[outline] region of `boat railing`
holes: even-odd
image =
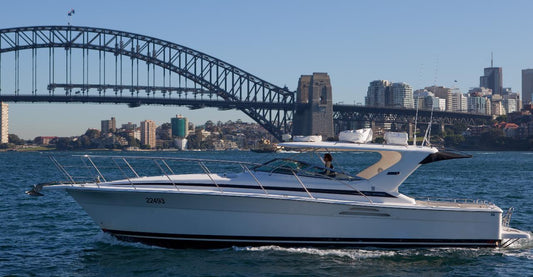
[[[167,157],[122,156],[94,155],[75,155],[71,157],[78,157],[80,160],[70,160],[68,165],[63,164],[55,156],[49,156],[53,163],[67,180],[62,183],[73,184],[94,182],[99,187],[101,183],[121,179],[126,179],[135,190],[135,184],[131,179],[146,176],[151,176],[162,175],[170,181],[178,191],[179,188],[170,175],[175,175],[175,169],[180,167],[180,173],[184,174],[191,173],[198,173],[198,170],[193,169],[195,165],[201,169],[209,178],[214,185],[221,191],[223,190],[218,184],[207,164],[212,163],[230,165],[237,172],[244,171],[252,174],[248,167],[260,165],[252,162],[222,160]]]
[[[74,159],[69,160],[69,165],[65,165],[53,156],[49,156],[53,163],[58,169],[67,179],[63,184],[69,184],[73,186],[76,184],[93,183],[99,188],[103,182],[109,182],[115,180],[126,180],[133,189],[137,189],[137,185],[132,179],[147,176],[164,176],[177,191],[180,191],[180,185],[175,183],[175,179],[171,175],[180,174],[194,174],[199,172],[199,168],[208,177],[210,181],[220,192],[224,192],[223,186],[220,185],[215,174],[210,169],[208,165],[216,164],[217,168],[232,173],[238,173],[243,172],[249,174],[264,194],[270,195],[265,186],[257,177],[254,173],[256,167],[261,166],[262,164],[240,161],[168,157],[126,156],[98,155],[75,155],[70,157],[80,158],[78,162]],[[297,184],[302,187],[306,194],[313,199],[317,199],[303,182],[302,177],[316,176],[318,173],[301,169],[281,166],[281,169],[286,170],[288,174],[294,176]],[[323,174],[319,177],[337,181],[343,184],[356,192],[359,196],[363,196],[371,203],[373,202],[364,194],[350,185],[341,178],[337,179],[333,177]]]
[[[510,227],[510,223],[511,219],[514,209],[514,207],[510,207],[502,217],[502,226],[508,228]]]
[[[477,205],[485,207],[491,206],[495,205],[491,202],[486,200],[478,199],[465,199],[445,198],[424,197],[422,198],[417,198],[417,200],[422,201],[429,203],[442,204],[466,205]]]

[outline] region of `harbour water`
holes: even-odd
[[[122,242],[102,233],[97,226],[65,191],[44,191],[45,196],[36,198],[23,193],[36,183],[64,179],[46,156],[52,153],[68,159],[74,152],[50,153],[34,153],[2,152],[0,156],[0,276],[416,276],[533,276],[533,241],[526,241],[507,249],[429,248],[397,249],[365,248],[351,249],[284,248],[275,246],[234,248],[203,250],[192,249],[174,250]],[[419,198],[430,196],[438,198],[481,199],[495,203],[503,209],[516,208],[510,223],[513,227],[531,232],[533,228],[533,206],[531,197],[533,186],[533,152],[472,152],[473,159],[453,160],[424,165],[409,178],[400,188],[402,193]],[[233,151],[229,152],[211,152],[133,153],[139,155],[174,156],[263,162],[278,156],[295,154],[267,154]],[[348,171],[359,169],[358,164],[366,163],[364,156],[351,153],[334,153],[336,167]]]

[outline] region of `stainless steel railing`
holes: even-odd
[[[196,164],[201,170],[210,180],[213,185],[223,194],[224,188],[218,183],[214,173],[209,168],[206,164],[225,164],[233,166],[237,168],[237,172],[244,172],[250,175],[264,194],[269,195],[269,193],[264,185],[250,168],[262,165],[261,164],[241,161],[168,157],[124,156],[100,155],[76,155],[73,157],[79,157],[81,161],[82,166],[67,166],[62,164],[54,157],[50,155],[50,158],[59,171],[67,178],[66,184],[93,183],[99,188],[103,182],[108,182],[114,180],[126,180],[133,189],[137,189],[136,184],[132,179],[144,176],[155,176],[161,173],[172,184],[177,191],[180,191],[180,187],[171,176],[177,173],[176,167],[182,171],[185,169],[191,171],[191,164]],[[303,182],[301,177],[311,177],[317,175],[317,173],[288,167],[284,169],[293,175],[298,185],[302,187],[306,194],[313,199],[317,199]],[[320,178],[334,180],[343,184],[360,195],[364,197],[371,203],[373,203],[366,195],[345,182],[326,175],[321,175]],[[156,171],[146,172],[142,173],[151,165],[152,168],[156,168]],[[197,173],[198,169],[196,172],[185,172],[188,173]]]
[[[176,186],[173,180],[170,176],[176,174],[173,168],[169,165],[169,161],[181,163],[181,165],[190,169],[191,162],[197,164],[210,179],[217,188],[222,189],[213,177],[213,174],[206,164],[208,163],[227,164],[238,166],[251,174],[253,173],[246,166],[256,166],[260,164],[250,162],[206,159],[177,158],[173,157],[154,157],[132,156],[83,155],[76,155],[73,157],[79,157],[82,163],[82,166],[66,166],[59,162],[60,161],[51,155],[50,158],[59,171],[67,178],[67,183],[75,184],[82,182],[93,182],[97,184],[123,178],[127,180],[133,187],[134,185],[132,178],[138,178],[142,176],[147,176],[161,174]],[[141,174],[138,167],[147,168],[151,165],[147,163],[138,163],[136,168],[132,161],[151,161],[157,171],[147,172]],[[101,163],[106,160],[112,163]]]
[[[502,226],[508,228],[510,227],[510,223],[511,219],[514,209],[514,207],[510,207],[502,217]]]
[[[423,201],[429,203],[440,204],[444,204],[465,205],[477,205],[485,207],[491,206],[495,205],[491,202],[486,200],[476,199],[464,199],[444,198],[440,198],[425,197],[421,198],[415,198],[419,201]]]

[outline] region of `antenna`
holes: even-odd
[[[431,115],[430,116],[430,121],[428,126],[425,132],[424,138],[422,144],[422,146],[426,145],[431,146],[430,141],[431,132],[432,120],[434,108],[432,105]]]
[[[417,123],[419,107],[420,104],[419,99],[420,93],[418,93],[416,99],[416,108],[415,123],[414,128],[413,145],[417,146],[416,145],[416,141],[417,135],[416,137],[417,129]],[[423,83],[422,82],[422,76],[423,68],[423,64],[420,65],[419,80],[419,84]]]
[[[491,50],[491,69],[493,66],[493,53]]]
[[[420,93],[418,93],[416,99],[416,108],[415,123],[414,128],[413,145],[417,146],[416,145],[416,140],[417,136],[416,135],[418,114],[419,110],[420,102],[419,104],[419,99]]]

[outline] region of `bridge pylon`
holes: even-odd
[[[334,137],[333,116],[332,88],[328,73],[314,73],[311,75],[303,75],[299,78],[296,100],[296,110],[294,115],[293,128],[293,135],[321,135],[325,139]]]

